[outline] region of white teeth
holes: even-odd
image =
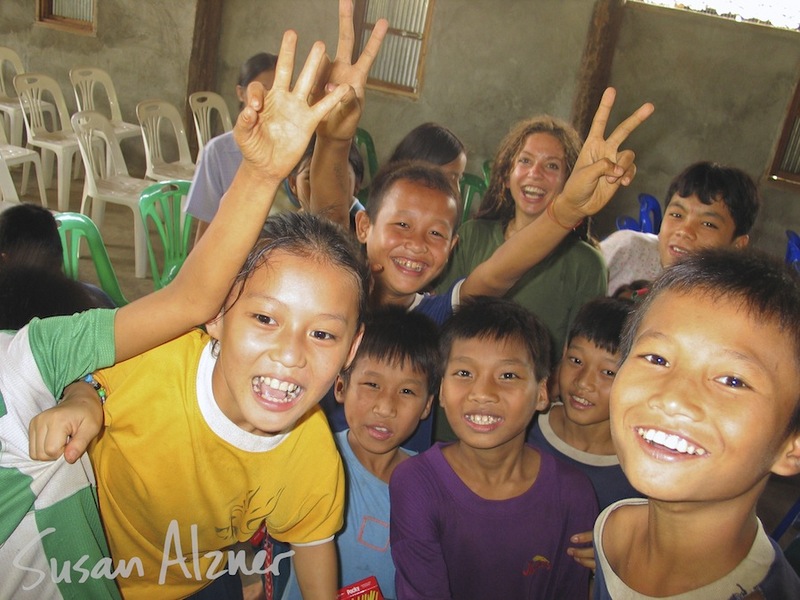
[[[421,272],[425,264],[419,262],[406,259],[394,258],[394,263],[404,268],[418,272]]]
[[[590,405],[592,404],[583,398],[576,396],[573,395],[572,398],[575,402],[584,406],[592,406]]]
[[[669,449],[677,452],[683,454],[702,456],[706,454],[706,450],[695,446],[689,443],[684,439],[674,434],[667,434],[662,431],[658,431],[654,429],[646,429],[639,427],[637,432],[642,438],[651,443],[664,446]]]
[[[522,189],[523,193],[527,195],[543,195],[546,193],[544,189],[538,187],[532,186],[524,186],[520,189]]]
[[[466,415],[466,419],[475,424],[480,425],[489,425],[497,423],[501,421],[500,417],[491,416],[493,415],[477,414],[470,414]]]
[[[283,399],[278,399],[271,395],[269,400],[280,402],[291,402],[296,398],[301,388],[296,384],[274,378],[261,376],[253,377],[252,384],[253,391],[264,397],[267,389],[282,392],[286,395]]]

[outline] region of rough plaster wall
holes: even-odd
[[[71,114],[77,109],[68,73],[75,66],[96,66],[108,71],[115,85],[123,117],[127,121],[136,123],[135,106],[139,101],[150,98],[162,98],[176,104],[182,112],[186,94],[188,65],[191,50],[196,0],[173,0],[169,2],[147,3],[136,0],[104,0],[98,3],[98,31],[96,37],[74,34],[32,24],[35,11],[35,0],[2,0],[0,4],[0,43],[19,52],[27,71],[40,71],[54,77],[60,84]],[[144,173],[144,158],[141,141],[132,139],[124,142],[123,146],[131,173],[139,176]]]
[[[612,84],[619,88],[620,97],[614,114],[621,116],[630,112],[641,102],[647,100],[656,103],[656,113],[631,139],[631,147],[637,151],[639,172],[632,190],[621,193],[599,219],[600,233],[611,232],[616,213],[638,214],[637,193],[647,191],[662,200],[671,179],[687,165],[698,160],[712,160],[740,167],[757,180],[763,199],[763,208],[752,235],[754,243],[764,250],[783,255],[786,239],[783,230],[790,226],[800,230],[800,192],[787,191],[762,179],[769,167],[786,112],[800,73],[800,33],[733,21],[727,19],[629,2],[626,7],[622,30],[613,66]]]
[[[387,158],[395,144],[412,128],[425,121],[437,121],[450,127],[465,141],[470,151],[469,170],[479,173],[481,162],[493,154],[499,141],[512,123],[533,114],[548,112],[564,117],[569,117],[583,45],[591,15],[594,0],[436,0],[433,22],[432,43],[429,47],[421,96],[416,100],[368,90],[366,111],[361,124],[373,135],[380,158]],[[239,64],[253,53],[264,50],[276,52],[283,29],[293,27],[298,30],[301,48],[305,51],[313,40],[319,38],[328,43],[330,55],[335,52],[337,24],[337,3],[333,0],[296,0],[291,2],[244,0],[227,0],[221,45],[218,84],[231,106],[235,105],[234,87]]]

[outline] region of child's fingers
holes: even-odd
[[[591,531],[582,532],[574,535],[570,537],[570,542],[573,544],[591,544],[593,541],[593,531],[589,530]]]
[[[355,37],[353,23],[353,0],[339,0],[339,35],[336,54],[336,60],[346,61],[349,64],[351,60]]]
[[[325,46],[323,42],[318,41],[313,44],[302,69],[295,84],[293,92],[303,98],[309,97],[317,79],[317,73],[325,55]]]
[[[604,92],[597,110],[594,116],[587,139],[594,138],[599,138],[603,140],[608,120],[615,101],[616,91],[613,87],[608,87]]]
[[[355,65],[364,73],[368,73],[377,56],[385,36],[388,30],[388,21],[385,19],[380,19],[375,24],[369,38]]]
[[[630,134],[654,112],[655,108],[652,103],[646,103],[641,106],[631,115],[616,127],[612,133],[607,139],[607,143],[611,145],[616,149],[628,138]]]
[[[29,449],[30,457],[35,460],[48,461],[54,460],[61,456],[69,435],[68,432],[60,429],[54,430],[36,416],[31,422],[29,426]]]
[[[86,429],[82,428],[73,436],[69,440],[63,450],[66,461],[71,464],[76,462],[86,451],[90,443],[96,436],[96,431],[91,435],[88,434]]]
[[[346,95],[351,94],[354,99],[356,97],[352,87],[348,85],[339,85],[331,92],[323,98],[312,107],[312,112],[316,120],[321,120],[341,101]]]
[[[292,30],[288,30],[284,32],[275,69],[275,76],[273,82],[273,87],[277,89],[289,89],[291,83],[294,67],[294,62],[297,40],[297,34]]]

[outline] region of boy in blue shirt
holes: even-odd
[[[370,576],[376,576],[383,595],[387,600],[395,598],[395,570],[390,551],[389,528],[389,479],[396,466],[415,454],[400,448],[430,411],[434,394],[439,384],[441,368],[438,347],[438,334],[435,324],[425,316],[396,309],[381,310],[367,321],[361,345],[351,365],[337,378],[334,389],[337,401],[343,405],[349,429],[336,433],[336,441],[344,462],[347,481],[347,493],[345,527],[335,536],[339,559],[340,586],[348,586]],[[301,596],[293,575],[282,598],[298,600]]]
[[[756,514],[756,504],[772,473],[785,476],[800,473],[800,282],[796,274],[775,259],[739,249],[701,250],[663,272],[624,329],[622,348],[624,359],[611,392],[611,431],[620,461],[628,480],[647,498],[624,500],[610,506],[599,516],[593,532],[597,561],[595,599],[669,597],[680,595],[680,599],[800,598],[800,581],[774,541],[769,540]]]

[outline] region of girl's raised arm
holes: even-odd
[[[176,278],[166,287],[119,309],[115,322],[115,348],[117,362],[129,358],[167,341],[215,317],[223,303],[237,273],[257,239],[279,185],[300,158],[320,120],[335,106],[350,89],[347,85],[340,86],[312,106],[307,103],[315,75],[325,53],[324,43],[320,42],[314,44],[294,87],[290,90],[297,38],[295,31],[287,31],[283,36],[273,87],[265,94],[263,86],[252,84],[248,87],[247,107],[239,114],[233,134],[242,151],[244,159],[209,228],[187,258]]]

